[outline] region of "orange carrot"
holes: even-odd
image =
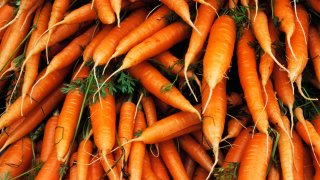
[[[89,168],[88,171],[87,179],[90,180],[98,180],[102,179],[103,175],[104,175],[104,171],[102,166],[99,160],[95,157],[93,157],[90,162]]]
[[[242,130],[244,127],[245,129],[247,122],[248,124],[249,119],[246,117],[242,117],[244,118],[240,118],[239,120],[235,118],[233,118],[229,120],[227,125],[228,127],[227,131],[228,131],[227,137],[226,135],[221,141],[223,141],[229,138],[234,138],[238,136]]]
[[[190,156],[186,155],[186,157],[184,157],[184,167],[188,176],[191,179],[192,178],[197,164]]]
[[[102,23],[107,24],[111,24],[115,22],[115,18],[113,10],[110,3],[110,0],[96,0],[92,1],[97,12],[99,18]]]
[[[60,177],[60,172],[59,174],[60,168],[60,166],[63,164],[57,158],[56,150],[54,148],[53,150],[50,154],[48,158],[45,162],[41,168],[39,172],[35,178],[35,180],[48,179],[59,179]]]
[[[73,153],[70,159],[70,164],[69,169],[70,167],[69,174],[70,180],[76,180],[77,178],[78,173],[77,168],[78,170],[77,165],[77,159],[78,155],[76,151],[75,153]]]
[[[313,121],[311,121],[316,130],[319,135],[320,133],[320,115],[315,115],[315,117],[311,120]]]
[[[142,23],[137,27],[134,29],[127,35],[123,38],[121,40],[117,46],[115,50],[115,51],[110,59],[114,58],[126,53],[127,52],[132,48],[164,27],[171,22],[169,22],[170,11],[166,6],[162,6],[158,9],[149,17]]]
[[[253,137],[248,143],[243,154],[243,158],[241,160],[238,177],[239,180],[250,179],[265,179],[267,174],[267,169],[271,154],[272,146],[272,141],[266,134],[262,133],[256,133]]]
[[[169,140],[167,141],[166,141],[159,143],[159,148],[161,157],[166,165],[173,179],[179,179],[184,180],[189,179],[187,174],[185,170],[182,162],[178,153],[175,145],[173,141],[174,140]]]
[[[60,161],[64,161],[70,145],[74,136],[76,125],[79,117],[82,104],[82,103],[84,99],[84,95],[80,88],[76,87],[75,89],[70,90],[67,94],[62,108],[59,117],[58,123],[55,134],[55,141],[57,153],[58,160]],[[74,78],[81,80],[87,77],[89,73],[89,69],[86,67],[81,69],[82,72],[79,73],[77,77]]]
[[[148,151],[145,151],[145,153],[143,163],[142,178],[142,179],[147,180],[145,179],[152,180],[157,180],[157,177],[153,170],[151,166],[150,157],[150,153],[149,155]]]
[[[315,169],[313,163],[312,157],[312,153],[308,147],[304,146],[303,145],[302,151],[303,149],[303,167],[304,179],[313,179],[313,178],[315,174]]]
[[[204,149],[202,148],[200,144],[199,144],[189,135],[185,135],[180,137],[179,138],[179,142],[183,150],[193,159],[200,165],[209,172],[210,171],[212,166],[213,166],[213,163],[211,159]]]
[[[9,145],[18,140],[29,133],[40,124],[47,115],[56,108],[56,107],[64,97],[64,94],[61,93],[61,88],[58,88],[55,90],[35,108],[29,113],[25,116],[26,119],[18,126],[16,130],[12,132],[4,145],[1,149],[0,151],[1,151]]]
[[[128,168],[128,172],[130,175],[130,179],[134,180],[138,180],[141,179],[142,175],[143,164],[145,152],[146,150],[145,143],[141,142],[133,142],[131,148],[130,152]],[[145,123],[144,113],[140,110],[137,111],[137,116],[135,120],[135,124],[134,131],[136,133],[138,133],[142,131],[146,128],[146,121]]]
[[[57,126],[58,122],[58,114],[55,114],[47,121],[44,132],[42,146],[40,156],[40,161],[45,162],[49,157],[53,149],[55,149],[54,142],[55,134],[55,130]]]
[[[142,100],[141,103],[142,101],[142,106],[145,113],[147,124],[149,126],[150,126],[156,122],[157,120],[157,116],[156,107],[154,102],[151,96],[143,96]]]
[[[199,131],[195,131],[191,133],[193,137],[197,140],[197,142],[201,144],[204,149],[207,150],[211,149],[211,147],[210,147],[208,142],[205,138],[203,134],[202,130],[197,130]]]
[[[145,62],[142,63],[129,69],[130,74],[135,78],[138,79],[145,88],[147,90],[152,94],[164,102],[171,106],[181,110],[183,111],[192,112],[196,114],[200,117],[199,112],[190,104],[188,100],[183,97],[181,93],[173,85],[171,89],[167,90],[163,90],[166,86],[170,85],[170,81],[167,80],[159,71],[149,64]]]
[[[318,13],[320,13],[320,2],[316,0],[307,0],[308,4]]]
[[[11,178],[13,178],[21,174],[27,170],[30,166],[31,165],[32,153],[32,143],[30,139],[28,138],[22,138],[11,146],[5,151],[1,157],[0,169],[0,173],[1,179],[3,178],[4,180],[6,174],[9,174]]]
[[[301,140],[298,134],[294,131],[293,130],[292,138],[294,146],[294,155],[293,153],[294,161],[294,168],[293,170],[295,179],[303,180],[304,179],[303,164],[304,159],[303,154],[303,145]]]
[[[193,178],[193,180],[203,180],[207,179],[208,175],[209,175],[207,171],[200,166],[199,165],[195,171]]]
[[[92,152],[93,146],[92,142],[87,138],[91,137],[89,136],[80,142],[78,149],[77,166],[77,179],[84,180],[88,179],[87,178],[88,171],[89,167],[90,157]]]
[[[242,130],[240,134],[236,138],[229,150],[224,160],[223,167],[226,168],[230,163],[234,163],[241,162],[242,157],[243,159],[243,154],[248,143],[252,137],[253,129],[249,127],[249,128]]]
[[[267,130],[269,125],[268,121],[268,117],[264,107],[263,96],[260,86],[259,80],[256,68],[255,51],[247,43],[254,41],[253,36],[250,30],[244,30],[241,38],[238,42],[237,54],[238,66],[238,70],[241,84],[249,110],[252,116],[254,122],[260,132],[267,134]]]
[[[203,61],[203,77],[210,90],[208,98],[204,100],[203,109],[203,114],[205,111],[210,101],[212,96],[213,90],[217,85],[224,77],[227,71],[230,66],[233,53],[236,36],[236,28],[235,23],[231,16],[223,15],[218,18],[214,23],[211,29],[210,35],[206,52]]]
[[[202,127],[200,126],[202,126],[200,122],[199,124],[193,125],[189,127],[183,129],[169,135],[161,139],[158,139],[157,142],[160,142],[170,140],[181,136],[184,135],[197,131],[201,130]]]
[[[116,15],[118,27],[120,26],[120,18],[121,4],[122,4],[121,0],[110,0],[110,3],[112,8]]]
[[[320,82],[320,37],[319,32],[314,25],[310,25],[308,43],[308,47],[310,55],[310,57],[312,60],[316,76],[319,82]]]
[[[151,164],[152,168],[156,175],[158,179],[169,180],[170,178],[168,173],[168,169],[167,171],[166,167],[161,159],[161,157],[150,156],[151,160]]]
[[[0,147],[4,147],[3,146],[9,137],[12,132],[14,132],[17,128],[18,127],[24,122],[25,118],[22,118],[18,120],[13,123],[9,126],[1,133],[0,138]]]
[[[275,163],[272,163],[270,170],[268,174],[268,175],[267,179],[270,180],[280,180],[281,174],[280,169],[275,166]]]
[[[12,20],[13,16],[14,9],[13,7],[6,4],[0,8],[0,27],[4,26],[7,23],[11,20]],[[0,31],[0,39],[1,41],[4,34],[6,29],[4,29]]]

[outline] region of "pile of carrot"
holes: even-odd
[[[237,179],[241,180],[320,179],[320,4],[318,0],[279,0],[269,1],[247,0],[173,0],[0,0],[0,179],[78,179],[82,180],[155,179]]]

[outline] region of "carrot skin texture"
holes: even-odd
[[[110,2],[110,0],[95,0],[94,2],[94,6],[97,12],[98,16],[102,23],[107,24],[111,24],[115,22],[115,16],[112,8]]]
[[[4,26],[5,24],[11,20],[12,20],[14,11],[14,8],[13,7],[6,4],[5,6],[4,4],[4,6],[0,8],[0,27]],[[7,29],[4,29],[0,31],[0,41],[1,41],[4,34],[6,30]]]
[[[308,43],[308,47],[310,55],[310,57],[312,60],[314,68],[315,73],[318,81],[320,82],[320,37],[319,32],[314,25],[310,25]]]
[[[53,150],[50,154],[50,155],[47,160],[42,167],[36,177],[35,180],[48,179],[59,179],[60,177],[59,173],[60,165],[64,164],[58,160],[57,157],[56,151],[54,148]]]
[[[195,171],[193,178],[193,180],[204,180],[208,177],[209,173],[204,169],[200,166],[199,165]]]
[[[101,161],[100,161],[102,165],[105,172],[109,172],[108,173],[107,175],[110,180],[116,180],[120,179],[120,173],[119,173],[117,168],[115,167],[112,169],[113,173],[111,172],[110,171],[109,167],[106,162],[106,161],[102,159]],[[106,155],[107,162],[108,160],[109,165],[111,165],[115,164],[114,158],[112,153]]]
[[[191,179],[192,178],[197,164],[190,156],[186,155],[186,157],[184,157],[184,167],[188,176]]]
[[[151,163],[152,168],[156,175],[158,179],[169,180],[170,178],[168,171],[162,160],[160,156],[158,157],[156,157],[152,155],[151,157],[150,155]]]
[[[52,152],[52,151],[55,147],[54,141],[55,135],[55,130],[57,126],[58,122],[58,115],[53,115],[47,122],[45,126],[45,128],[43,138],[41,151],[40,156],[40,160],[43,162],[45,162],[49,157]]]
[[[147,150],[146,152],[145,150],[145,153],[143,163],[142,178],[143,179],[153,180],[157,180],[157,177],[154,172],[151,166],[150,155]]]
[[[88,165],[90,161],[90,156],[92,152],[93,146],[92,142],[88,139],[85,139],[81,141],[78,148],[78,154],[77,163],[78,161],[77,170],[77,178],[80,180],[86,180],[87,178],[88,171],[89,165]]]
[[[159,148],[161,157],[166,165],[173,179],[189,179],[189,178],[184,168],[183,164],[177,151],[174,143],[173,140],[170,140],[166,141],[159,143]]]
[[[294,176],[296,180],[302,180],[304,179],[303,164],[304,160],[303,153],[303,145],[301,139],[297,133],[295,132],[297,131],[293,131],[292,133],[292,137],[294,148],[294,152],[293,156],[295,157],[294,160]]]
[[[92,158],[90,162],[91,164],[89,166],[87,178],[89,180],[99,180],[103,177],[104,173],[103,167],[102,166],[100,162],[101,161],[97,161],[96,160],[98,159],[94,157],[95,158]],[[96,161],[95,163],[94,161]],[[93,161],[94,163],[92,163]]]

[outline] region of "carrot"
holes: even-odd
[[[142,101],[142,106],[146,117],[147,125],[150,126],[154,124],[156,121],[157,123],[157,116],[156,107],[154,102],[151,96],[143,96],[142,100],[141,103]]]
[[[204,45],[204,43],[209,33],[210,29],[220,7],[224,2],[225,1],[221,1],[220,0],[221,4],[219,3],[215,0],[210,0],[206,3],[209,3],[213,8],[210,7],[206,5],[200,5],[195,23],[195,28],[196,26],[201,34],[201,35],[195,30],[192,31],[190,39],[189,46],[184,58],[185,65],[183,71],[187,84],[191,91],[191,87],[188,80],[187,75],[188,69],[190,65],[194,61],[196,57],[201,51]]]
[[[182,20],[183,20],[190,26],[194,29],[201,35],[201,33],[198,29],[193,23],[190,18],[190,15],[188,3],[184,0],[178,0],[174,1],[168,0],[162,0],[160,1],[170,9],[175,12],[178,16],[180,16]]]
[[[78,149],[77,166],[77,179],[86,180],[87,178],[88,171],[89,167],[90,157],[92,152],[93,146],[92,142],[89,140],[90,136],[88,136],[80,142]]]
[[[280,180],[281,176],[280,171],[280,169],[275,166],[275,163],[272,163],[270,170],[268,174],[268,175],[267,179],[270,180]]]
[[[174,107],[183,111],[192,112],[196,113],[200,116],[198,111],[191,105],[174,86],[167,90],[162,90],[171,83],[165,78],[165,77],[160,74],[161,73],[149,64],[145,62],[142,63],[129,69],[130,74],[135,78],[139,80],[146,89],[151,93],[164,102]],[[150,83],[151,78],[153,83]]]
[[[313,0],[307,0],[308,4],[318,13],[320,13],[320,5],[319,1]]]
[[[186,157],[184,157],[184,167],[189,178],[190,179],[192,178],[197,164],[190,156],[186,155]]]
[[[124,37],[131,31],[139,25],[144,21],[146,16],[147,16],[147,10],[143,9],[140,9],[133,12],[126,18],[121,22],[120,27],[114,27],[104,38],[96,48],[94,51],[93,58],[96,67],[97,66],[107,64],[110,60],[111,57],[114,52],[116,47],[122,38]]]
[[[313,179],[313,178],[315,174],[315,169],[313,165],[312,157],[312,153],[310,153],[310,151],[308,147],[304,146],[303,145],[302,151],[303,149],[303,167],[304,179]]]
[[[159,148],[161,157],[166,165],[173,179],[180,179],[182,180],[189,179],[189,178],[185,170],[182,162],[176,149],[176,147],[173,141],[174,140],[169,140],[167,141],[166,141],[159,143]]]
[[[298,134],[294,131],[293,130],[292,138],[294,146],[294,155],[293,153],[294,161],[294,168],[293,170],[295,179],[303,180],[304,179],[303,164],[304,159],[303,154],[303,145],[301,140]]]
[[[200,122],[199,124],[193,125],[189,127],[183,129],[169,135],[161,139],[157,140],[157,142],[160,142],[170,140],[181,136],[184,135],[197,131],[201,130],[202,127],[200,126],[202,126]]]
[[[309,17],[307,12],[302,6],[298,5],[297,8],[297,15],[299,19],[295,19],[295,23],[294,21],[296,27],[294,32],[291,38],[292,46],[293,51],[295,52],[296,58],[294,58],[293,54],[287,50],[286,51],[287,60],[288,64],[289,76],[291,82],[294,82],[302,72],[306,66],[306,65],[308,61],[308,47],[305,41],[303,33],[308,34],[309,26]],[[302,27],[300,27],[299,22],[300,20]],[[286,44],[286,49],[288,49],[288,47]]]
[[[113,10],[110,3],[110,0],[96,0],[92,1],[97,12],[99,18],[102,23],[107,24],[111,24],[115,22],[115,18]],[[121,28],[121,23],[120,26]]]
[[[205,138],[203,134],[202,130],[197,130],[199,131],[195,131],[191,133],[193,137],[197,140],[197,142],[201,144],[202,147],[206,150],[208,150],[212,148],[210,147],[208,142]]]
[[[262,11],[260,10],[255,13],[251,13],[251,23],[254,34],[258,41],[260,45],[264,52],[270,56],[274,61],[277,65],[290,74],[290,73],[287,68],[286,68],[277,60],[272,51],[272,43],[268,27],[268,20],[266,14]],[[252,17],[253,15],[254,17],[254,18]],[[256,21],[255,19],[256,17]]]
[[[111,57],[110,59],[114,58],[126,53],[127,52],[132,48],[141,42],[166,26],[170,23],[170,17],[171,13],[169,9],[165,6],[162,6],[158,9],[149,17],[146,20],[124,37],[123,37],[119,43],[116,47],[115,51]]]
[[[2,132],[1,131],[0,140],[0,147],[4,147],[3,146],[9,137],[17,128],[18,127],[25,121],[25,118],[22,118],[18,120],[13,123],[9,126]]]
[[[293,156],[294,152],[294,144],[292,147],[289,142],[292,141],[290,137],[290,136],[285,135],[287,134],[286,131],[289,131],[290,127],[290,125],[289,121],[286,116],[282,116],[282,119],[284,126],[283,128],[277,127],[276,131],[277,130],[279,132],[280,136],[278,146],[279,151],[281,168],[283,177],[290,179],[294,179],[294,160]]]
[[[28,55],[32,50],[41,34],[42,33],[46,30],[48,26],[49,16],[52,7],[51,3],[46,3],[43,8],[38,10],[35,16],[33,23],[37,28],[32,32],[28,45],[26,53]],[[21,69],[20,74],[18,79],[19,80],[25,65],[24,82],[23,80],[22,91],[22,99],[24,99],[31,88],[38,75],[38,69],[40,58],[40,53],[36,53],[38,54],[32,55],[28,61],[24,61],[21,67]]]
[[[107,174],[108,178],[111,180],[116,180],[120,179],[120,174],[117,169],[112,166],[112,170],[110,166],[115,164],[114,158],[112,153],[106,155],[106,158],[100,157],[104,159],[100,161],[102,165],[104,170]],[[110,172],[111,170],[111,174]],[[101,153],[100,154],[101,156]]]
[[[11,20],[12,20],[14,11],[14,8],[13,7],[6,4],[4,5],[0,8],[0,27],[4,26],[7,23]],[[6,29],[4,29],[0,31],[0,39],[1,41],[4,34]]]
[[[113,26],[114,25],[105,25],[102,30],[98,33],[97,34],[89,43],[86,47],[83,52],[83,59],[84,63],[90,61],[88,60],[92,59],[95,48],[97,47],[104,38],[104,37],[108,35],[108,33],[112,30]]]
[[[74,152],[76,153],[73,153],[70,159],[70,165],[69,169],[70,168],[69,172],[70,180],[76,180],[77,178],[78,173],[77,168],[78,170],[77,166],[77,162],[78,152]]]
[[[227,137],[226,135],[221,141],[223,141],[229,138],[234,138],[238,136],[244,127],[246,130],[246,126],[249,120],[247,117],[243,117],[239,119],[239,120],[235,118],[233,118],[229,120],[227,125],[228,127],[227,131],[228,131]]]
[[[145,151],[145,153],[143,163],[142,175],[142,179],[155,180],[157,180],[157,177],[153,170],[151,166],[150,157],[150,153],[149,155],[148,151]]]
[[[230,163],[234,163],[241,162],[242,157],[243,159],[243,154],[248,143],[252,137],[253,129],[249,127],[241,131],[241,133],[236,138],[229,150],[224,160],[222,167],[226,168],[227,167],[228,167]]]
[[[263,95],[260,86],[258,75],[256,69],[256,65],[255,54],[254,50],[247,43],[254,41],[253,36],[250,30],[244,30],[242,36],[238,42],[237,54],[238,66],[238,71],[242,88],[243,89],[248,108],[252,116],[254,122],[260,132],[267,134],[267,130],[269,125],[268,120],[267,112],[265,110],[263,99]]]
[[[146,151],[145,149],[146,147],[145,143],[141,142],[133,142],[131,148],[130,152],[128,168],[128,172],[130,175],[130,179],[135,180],[137,180],[141,179],[142,175],[142,172],[144,157]],[[146,128],[146,124],[144,116],[144,113],[140,110],[137,111],[137,116],[135,120],[134,132],[137,133],[141,132],[142,131]]]
[[[214,23],[211,29],[210,35],[206,52],[203,61],[203,77],[205,81],[209,88],[209,95],[205,102],[203,105],[203,109],[202,114],[206,111],[207,107],[212,96],[213,90],[217,85],[224,77],[227,71],[230,66],[233,53],[236,36],[236,28],[234,20],[229,15],[223,15],[218,18]]]
[[[67,94],[62,108],[59,117],[58,123],[55,134],[55,141],[57,153],[58,160],[64,162],[67,153],[71,144],[74,134],[77,122],[79,117],[82,104],[82,103],[84,99],[84,95],[80,88],[76,87],[75,89],[70,90]],[[82,68],[81,71],[75,79],[79,79],[79,80],[83,79],[87,77],[89,73],[89,69],[86,67],[87,68]]]
[[[117,21],[118,28],[120,25],[120,14],[122,1],[120,0],[110,0],[110,3],[112,8],[116,15]]]
[[[96,157],[93,157],[90,162],[89,168],[88,171],[87,179],[90,180],[98,180],[102,179],[103,175],[104,175],[104,171],[102,166],[100,162]]]
[[[296,56],[294,52],[290,41],[296,28],[294,12],[292,7],[291,4],[290,0],[276,0],[274,4],[274,15],[277,16],[280,22],[280,24],[279,29],[286,34],[286,42],[288,45],[289,49],[295,59],[296,57]]]
[[[266,53],[265,53],[261,55],[259,66],[259,71],[261,78],[262,86],[265,87],[267,83],[267,82],[271,75],[274,67],[274,62],[272,58]],[[271,41],[273,43],[277,43],[278,41],[279,32],[275,27],[272,20],[270,18],[268,21],[268,25]],[[276,54],[274,44],[271,51],[277,58]]]
[[[136,107],[134,103],[127,101],[129,102],[125,102],[121,105],[119,122],[118,131],[119,140],[119,144],[122,144],[128,141],[133,138],[134,126],[135,117],[134,119]],[[117,164],[119,169],[122,169],[127,161],[130,153],[131,145],[132,144],[127,144],[123,146],[124,152],[124,156],[118,161],[122,163],[119,163]]]
[[[167,50],[179,42],[180,42],[185,39],[186,39],[189,33],[188,28],[184,23],[180,22],[175,22],[162,29],[140,43],[134,47],[128,52],[123,61],[121,66],[108,77],[103,83],[103,84],[107,82],[109,79],[122,70],[130,68],[140,63],[145,60],[154,56],[166,50]],[[105,68],[107,67],[106,65]]]
[[[56,150],[54,149],[53,149],[48,158],[44,163],[39,172],[35,178],[35,180],[48,179],[59,179],[60,177],[60,172],[59,174],[60,168],[60,166],[63,164],[57,158]]]
[[[40,161],[45,162],[49,157],[53,149],[55,149],[54,139],[55,137],[55,130],[57,126],[58,122],[58,118],[59,118],[58,114],[54,114],[47,122],[45,126],[41,151],[40,156]]]
[[[310,25],[309,31],[308,46],[309,51],[310,55],[310,57],[312,60],[316,76],[318,81],[320,82],[320,37],[319,32],[314,25]]]
[[[193,180],[203,180],[207,179],[208,175],[208,172],[200,166],[198,166],[195,171],[193,178]]]
[[[315,117],[311,120],[313,121],[311,121],[316,130],[319,135],[320,133],[320,115],[315,115]]]
[[[200,165],[209,172],[210,172],[211,168],[213,165],[213,163],[211,159],[204,149],[202,148],[200,144],[199,144],[189,135],[184,135],[180,137],[179,138],[179,142],[183,150],[193,159]]]
[[[29,168],[31,164],[32,154],[32,143],[30,139],[28,138],[22,138],[11,146],[5,151],[1,157],[0,169],[0,173],[1,179],[3,178],[4,179],[6,175],[8,175],[12,178],[16,177],[24,172]]]
[[[64,96],[61,92],[61,88],[58,88],[55,90],[35,108],[29,113],[25,116],[25,120],[20,124],[14,132],[12,132],[4,145],[0,150],[1,151],[7,147],[9,145],[15,142],[32,131],[35,127],[37,127],[50,112],[53,111],[60,102],[64,97]]]
[[[272,147],[272,141],[268,136],[267,134],[261,133],[256,133],[253,137],[248,143],[243,153],[243,157],[241,160],[240,166],[238,174],[238,178],[239,180],[246,179],[264,179],[266,178],[268,165],[270,159]]]
[[[151,156],[150,157],[151,161],[151,165],[154,172],[158,179],[168,180],[170,179],[168,171],[166,168],[166,167],[163,162],[160,156],[159,157]]]

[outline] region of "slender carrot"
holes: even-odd
[[[142,23],[137,27],[130,32],[129,34],[122,38],[118,45],[117,46],[111,58],[117,57],[127,52],[132,48],[164,27],[170,23],[169,21],[170,17],[170,11],[166,6],[162,6],[158,9],[149,17]]]
[[[189,178],[190,179],[192,178],[197,164],[190,156],[186,155],[186,157],[184,157],[184,167]]]
[[[240,162],[244,155],[243,154],[248,143],[252,137],[253,129],[249,127],[241,131],[241,133],[236,138],[225,157],[222,167],[226,168],[230,163],[235,163]]]
[[[303,167],[304,179],[313,179],[313,178],[315,174],[315,169],[313,164],[312,155],[312,154],[309,148],[305,146],[304,145],[302,149],[303,151]]]
[[[102,166],[100,162],[97,158],[98,157],[93,157],[90,162],[90,163],[88,171],[87,179],[90,180],[98,180],[102,179],[103,175],[104,175],[104,171]]]
[[[241,38],[238,42],[237,55],[238,65],[238,69],[240,80],[241,85],[244,93],[248,108],[252,116],[254,122],[260,132],[267,134],[267,130],[269,125],[268,121],[268,117],[264,107],[263,96],[260,86],[259,80],[256,68],[255,52],[247,43],[254,41],[253,36],[250,30],[244,30]]]
[[[320,82],[320,37],[319,32],[314,25],[310,25],[309,31],[308,46],[309,51],[310,55],[310,57],[312,60],[316,76],[319,82]]]
[[[99,18],[102,23],[107,24],[111,24],[115,22],[115,16],[112,8],[110,2],[110,0],[96,0],[92,1],[97,12]]]
[[[153,180],[157,180],[158,179],[151,166],[150,155],[147,150],[146,152],[145,150],[145,153],[143,163],[142,178],[143,179]]]
[[[143,96],[142,100],[141,103],[142,101],[142,106],[146,117],[147,125],[150,126],[156,122],[157,120],[157,116],[156,107],[154,102],[151,96]]]
[[[77,179],[82,180],[86,180],[87,178],[88,171],[89,167],[90,157],[92,152],[93,146],[92,142],[87,138],[90,136],[88,136],[80,142],[78,149],[77,166]]]
[[[12,20],[14,11],[14,8],[13,7],[6,4],[0,8],[0,27],[4,26],[7,23],[11,20]],[[6,30],[7,29],[4,29],[0,31],[0,41],[1,41],[4,34]]]
[[[199,112],[190,104],[188,100],[183,97],[181,93],[178,90],[178,89],[173,86],[169,90],[165,90],[165,92],[163,92],[163,88],[164,88],[169,85],[170,85],[170,81],[167,80],[159,71],[149,64],[145,62],[143,62],[138,65],[133,67],[129,69],[130,74],[135,78],[139,80],[145,88],[147,90],[152,94],[164,102],[171,106],[181,110],[183,111],[192,112],[196,114],[200,117]]]
[[[0,138],[0,147],[4,147],[3,146],[9,137],[17,128],[18,127],[24,122],[25,118],[22,118],[18,120],[13,123],[9,126],[1,133]]]
[[[236,37],[236,28],[235,23],[231,16],[223,15],[218,18],[214,23],[211,29],[210,35],[206,52],[203,61],[203,73],[204,79],[210,90],[208,98],[204,100],[203,109],[203,113],[204,113],[210,101],[212,96],[213,90],[217,85],[224,77],[227,71],[230,66],[234,48]]]
[[[31,165],[32,153],[32,143],[30,139],[28,138],[22,138],[11,146],[5,151],[1,157],[0,170],[1,180],[7,174],[9,174],[11,178],[13,178],[21,174],[27,170],[30,166]]]
[[[242,130],[244,128],[245,128],[249,120],[249,118],[245,117],[240,118],[239,120],[235,118],[233,118],[228,121],[227,128],[228,133],[227,136],[226,136],[220,141],[223,141],[229,138],[234,138],[238,136]]]
[[[158,179],[167,180],[169,180],[170,179],[168,171],[166,168],[166,167],[163,162],[160,156],[159,157],[151,156],[150,155],[151,163],[152,168],[156,175]]]
[[[39,172],[35,178],[35,180],[48,179],[59,179],[60,177],[60,172],[59,174],[60,166],[63,164],[57,158],[56,150],[54,148],[50,154],[50,155],[41,168]]]
[[[200,165],[209,172],[210,172],[211,168],[213,165],[213,163],[210,157],[206,152],[201,146],[201,145],[196,142],[190,135],[184,135],[180,137],[179,138],[179,142],[183,150],[193,159]]]
[[[114,159],[113,154],[109,153],[111,154],[107,154],[105,159],[103,158],[104,159],[100,161],[102,165],[104,170],[107,174],[108,178],[111,180],[116,180],[120,179],[120,174],[117,169],[117,168],[112,167],[112,168],[111,170],[111,165],[114,165],[115,163]]]
[[[146,146],[144,142],[133,142],[132,145],[130,152],[128,168],[128,172],[130,175],[130,179],[134,180],[138,180],[141,179],[142,176],[142,172],[144,157],[146,149]],[[144,113],[140,110],[137,111],[137,116],[135,122],[134,132],[137,133],[141,132],[142,131],[146,128],[146,124],[144,116]]]
[[[303,180],[304,179],[303,164],[303,145],[301,139],[298,134],[294,131],[293,130],[292,138],[294,146],[294,155],[293,153],[294,161],[294,171],[293,169],[295,179]]]
[[[241,160],[238,177],[239,180],[250,179],[265,179],[267,174],[267,169],[271,154],[272,146],[273,143],[271,139],[266,134],[262,133],[256,133],[253,137],[248,143],[243,155],[243,157]]]
[[[161,157],[166,165],[173,179],[179,179],[184,180],[189,179],[189,178],[185,170],[182,162],[178,153],[175,145],[173,141],[174,140],[169,140],[167,141],[166,141],[159,143],[159,148]]]
[[[47,121],[44,132],[43,138],[41,151],[40,156],[40,161],[45,162],[49,157],[51,153],[55,146],[54,147],[55,130],[57,126],[58,122],[58,114],[55,114]]]
[[[26,119],[20,124],[14,132],[12,132],[4,145],[1,149],[0,151],[1,151],[9,145],[16,141],[25,136],[29,133],[42,122],[47,115],[56,108],[56,107],[64,97],[64,94],[61,93],[61,88],[58,88],[55,90],[35,108],[29,113],[25,116]]]

